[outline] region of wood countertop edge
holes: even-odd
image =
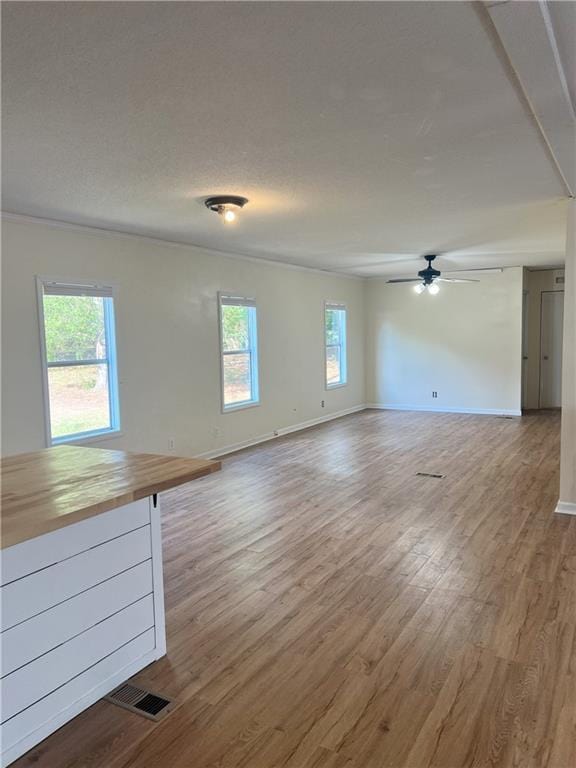
[[[107,512],[114,510],[131,503],[171,489],[221,470],[221,460],[211,460],[210,464],[203,468],[185,472],[178,476],[155,482],[119,493],[107,499],[93,503],[64,515],[45,520],[41,525],[42,531],[38,533],[38,522],[33,523],[14,534],[1,532],[0,539],[0,551],[34,539]]]

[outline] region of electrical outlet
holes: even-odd
[[[169,438],[168,443],[168,449],[172,451],[175,450],[175,439],[173,438]]]
[[[432,398],[437,398],[438,394],[437,391],[432,391]]]
[[[219,438],[221,435],[221,431],[219,427],[213,427],[212,432],[213,437],[215,438]]]
[[[323,399],[321,402],[321,407],[324,408],[325,406],[325,402]]]

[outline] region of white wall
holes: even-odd
[[[379,279],[364,281],[234,257],[195,248],[89,230],[10,219],[3,221],[3,343],[2,347],[3,451],[7,454],[39,449],[45,445],[43,403],[35,283],[35,275],[112,281],[118,284],[117,327],[123,436],[102,441],[96,445],[168,453],[168,440],[174,437],[176,454],[197,455],[248,442],[294,426],[369,404],[398,407],[479,412],[519,413],[521,390],[522,268],[486,276],[478,284],[443,285],[438,296],[416,295],[410,286],[390,285]],[[221,290],[257,295],[260,331],[261,406],[236,412],[221,414],[217,308],[217,292]],[[347,302],[349,310],[349,386],[326,392],[323,375],[323,302],[327,299]]]
[[[364,404],[364,288],[363,281],[235,258],[197,248],[171,245],[148,239],[21,221],[3,220],[2,383],[3,410],[2,439],[4,454],[36,450],[45,446],[42,382],[35,286],[35,274],[64,278],[115,281],[119,289],[116,309],[122,428],[124,435],[96,443],[96,446],[167,453],[169,437],[175,438],[175,454],[193,455],[256,439],[272,432]],[[260,335],[260,407],[221,414],[217,298],[219,289],[257,297]],[[325,392],[323,373],[323,303],[326,299],[346,302],[349,310],[349,385]]]
[[[511,268],[499,273],[482,276],[480,283],[442,285],[439,295],[416,294],[410,285],[391,285],[382,280],[371,280],[367,286],[367,402],[379,406],[479,412],[519,413],[521,393],[521,348],[522,268]],[[432,399],[432,390],[438,391],[438,399]]]

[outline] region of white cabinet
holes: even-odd
[[[0,598],[2,615],[2,659],[0,699],[1,707],[1,765],[6,766],[73,717],[148,664],[166,653],[160,527],[160,511],[151,498],[137,501],[2,550]]]

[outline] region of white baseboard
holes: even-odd
[[[568,502],[558,501],[555,511],[556,513],[572,515],[576,515],[576,503]]]
[[[210,459],[223,456],[292,433],[310,428],[320,424],[346,416],[364,410],[366,406],[362,404],[353,407],[290,426],[278,429],[266,434],[244,441],[215,449],[199,454],[194,454],[199,458]]]
[[[491,409],[471,409],[417,406],[405,404],[401,405],[391,404],[362,404],[353,407],[287,427],[281,428],[248,440],[225,446],[201,453],[194,453],[197,458],[211,459],[224,456],[277,438],[295,432],[307,429],[338,418],[368,409],[434,412],[439,413],[453,413],[510,416],[521,416],[521,410]]]
[[[515,416],[522,416],[521,410],[511,409],[492,409],[464,408],[444,406],[426,406],[406,404],[387,404],[378,403],[374,404],[366,404],[366,409],[392,410],[447,413],[473,414],[480,415]]]

